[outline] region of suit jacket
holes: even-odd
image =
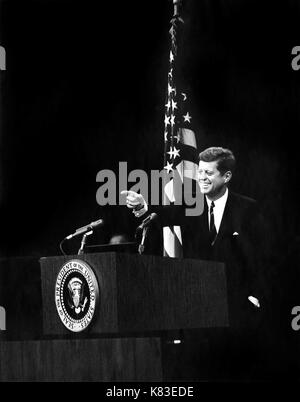
[[[183,254],[184,258],[192,258],[225,262],[227,282],[229,306],[233,323],[236,319],[240,322],[243,315],[250,309],[255,309],[248,300],[249,295],[259,298],[262,307],[265,301],[264,294],[264,272],[266,257],[263,252],[266,247],[267,238],[264,221],[259,211],[257,202],[250,198],[229,191],[228,197],[217,237],[213,247],[210,243],[208,224],[208,208],[206,198],[203,214],[197,217],[185,216],[185,207],[177,206],[158,207],[156,211],[158,215],[160,224],[164,226],[180,225],[182,230]]]

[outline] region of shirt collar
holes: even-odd
[[[228,197],[228,188],[226,187],[225,193],[219,198],[218,199],[214,201],[214,205],[217,206],[225,205]],[[209,209],[211,204],[212,201],[208,199],[207,195],[206,197],[206,199]]]

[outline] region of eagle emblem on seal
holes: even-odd
[[[85,261],[77,259],[71,259],[62,266],[57,274],[55,286],[55,301],[57,312],[62,323],[67,329],[73,332],[80,332],[84,330],[89,326],[93,319],[100,300],[98,281],[91,266]]]
[[[76,314],[81,314],[79,313],[84,312],[88,298],[84,296],[85,290],[85,286],[83,282],[80,278],[75,277],[73,278],[72,278],[68,284],[68,288],[70,299],[69,297],[68,303],[70,308],[74,310]]]

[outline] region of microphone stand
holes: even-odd
[[[143,229],[141,242],[138,247],[138,251],[140,255],[143,254],[145,248],[144,244],[148,229],[148,226],[144,227]]]
[[[87,232],[83,235],[80,248],[78,251],[78,255],[82,255],[84,253],[84,249],[86,242],[87,236],[91,235],[92,233],[93,235],[93,230],[91,230]]]

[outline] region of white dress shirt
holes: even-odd
[[[214,221],[217,233],[219,232],[219,230],[224,211],[228,196],[228,188],[226,188],[225,192],[220,198],[215,201],[214,202],[214,206],[215,205],[213,210],[214,214]],[[206,197],[206,199],[208,206],[208,221],[210,227],[210,210],[211,202],[213,202]]]

